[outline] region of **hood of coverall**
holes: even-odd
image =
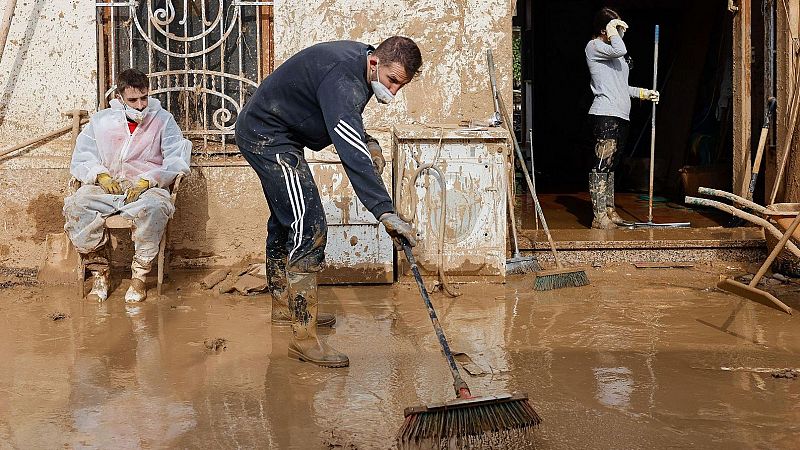
[[[83,135],[78,139],[73,160],[73,173],[84,182],[93,183],[97,174],[107,171],[117,180],[135,182],[140,178],[144,178],[162,187],[170,184],[178,172],[188,172],[188,161],[191,148],[191,143],[183,138],[182,134],[171,114],[162,108],[158,100],[151,97],[144,111],[144,118],[132,134],[129,130],[128,121],[122,103],[117,99],[111,100],[109,108],[100,111],[93,115],[89,124],[82,134],[92,139],[83,139]],[[91,152],[100,157],[100,162],[91,157]],[[167,164],[163,163],[167,154]]]

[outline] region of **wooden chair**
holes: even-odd
[[[170,219],[160,242],[158,254],[156,258],[157,262],[157,291],[158,295],[162,295],[162,286],[166,267],[165,258],[165,251],[171,219]],[[130,229],[134,226],[132,221],[124,218],[118,213],[116,213],[105,218],[105,227],[110,230],[119,229]],[[78,290],[81,299],[85,297],[85,273],[86,267],[81,257],[78,270]],[[175,179],[169,189],[171,193],[171,202],[175,207],[177,193],[182,179],[184,175],[180,173]],[[69,184],[70,190],[74,193],[82,185],[79,180],[72,178]]]

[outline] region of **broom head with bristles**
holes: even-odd
[[[576,287],[585,286],[590,284],[588,277],[584,269],[576,268],[563,268],[561,269],[555,269],[544,271],[535,272],[535,277],[534,289],[538,291],[543,291],[571,287]]]
[[[487,436],[509,435],[518,434],[522,435],[541,423],[541,418],[529,403],[526,393],[514,393],[464,399],[457,399],[446,403],[424,406],[407,407],[404,412],[405,420],[397,435],[397,440],[401,443],[407,443],[424,441],[445,442],[453,439],[463,442],[475,439],[480,440]]]
[[[534,257],[527,257],[519,255],[515,255],[515,256],[506,260],[506,275],[525,274],[531,273],[542,270],[538,262]]]

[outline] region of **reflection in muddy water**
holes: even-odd
[[[195,287],[202,274],[186,274],[167,285],[166,295],[135,305],[125,305],[120,288],[105,304],[78,301],[72,288],[16,286],[0,290],[0,448],[168,448],[391,449],[406,407],[450,400],[454,395],[451,377],[415,285],[320,288],[321,309],[337,313],[336,329],[321,332],[327,340],[351,358],[349,369],[324,369],[287,358],[290,329],[269,326],[270,304],[266,296],[216,296]],[[762,368],[795,368],[800,357],[800,315],[790,316],[713,289],[720,269],[716,267],[638,271],[628,264],[590,271],[591,286],[534,293],[531,276],[512,279],[504,286],[466,285],[456,300],[437,294],[432,299],[465,378],[476,396],[525,391],[544,423],[527,436],[489,438],[470,443],[468,448],[555,449],[605,448],[796,448],[800,434],[800,379],[775,378]],[[800,307],[797,285],[774,286],[777,295],[794,308]],[[65,314],[59,321],[51,318],[55,311]],[[207,346],[207,342],[224,342],[223,346]]]
[[[598,401],[602,404],[607,406],[625,408],[630,405],[630,400],[633,389],[633,380],[630,369],[623,367],[616,367],[612,368],[593,368],[594,375],[597,385],[595,394]]]

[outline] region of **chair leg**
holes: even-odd
[[[86,294],[85,291],[85,272],[86,268],[84,263],[82,259],[78,262],[78,289],[79,299],[84,299]]]
[[[157,294],[160,296],[162,293],[162,286],[164,277],[165,265],[165,259],[166,233],[165,233],[161,240],[159,248],[157,267]]]

